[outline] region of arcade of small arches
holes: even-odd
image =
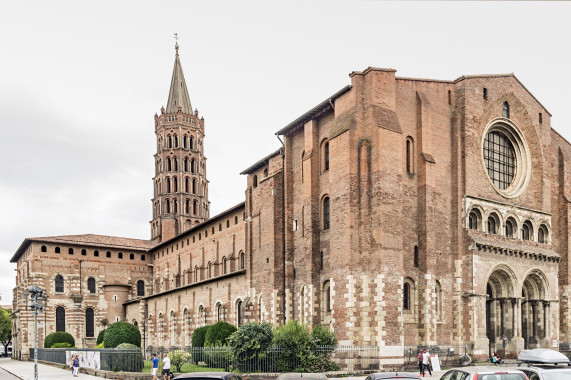
[[[485,232],[489,234],[500,235],[510,238],[530,241],[534,241],[544,244],[550,244],[551,238],[548,222],[544,221],[536,222],[532,219],[521,219],[516,215],[511,214],[504,218],[500,212],[490,210],[486,212],[482,209],[476,206],[471,208],[468,214],[467,227],[472,230],[476,230]]]
[[[156,175],[162,172],[179,172],[179,171],[196,174],[204,174],[204,163],[198,163],[194,158],[184,157],[184,159],[181,159],[182,163],[182,166],[179,165],[179,158],[172,156],[168,156],[170,157],[165,157],[164,161],[160,158],[157,159],[156,164]]]
[[[524,348],[545,347],[550,334],[550,319],[552,303],[558,301],[548,300],[549,288],[549,282],[541,270],[535,269],[528,272],[522,281],[518,279],[512,270],[503,264],[495,268],[488,278],[486,286],[486,336],[489,341],[490,351],[502,351],[513,341],[517,339],[523,339]]]
[[[157,141],[157,146],[159,150],[164,149],[176,149],[181,147],[193,151],[198,151],[202,145],[201,139],[197,139],[195,136],[191,135],[183,134],[180,138],[183,144],[179,144],[179,135],[171,131],[171,133],[168,133],[163,139],[162,135]]]

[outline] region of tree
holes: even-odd
[[[103,339],[105,348],[114,348],[123,343],[129,343],[134,345],[140,348],[141,342],[141,336],[139,331],[137,327],[127,322],[123,321],[119,321],[112,324],[106,329],[104,335],[104,339]]]
[[[11,343],[12,337],[12,326],[10,317],[10,313],[7,309],[0,308],[0,341],[4,347],[4,352],[7,353],[8,351],[8,347]]]
[[[272,327],[269,323],[265,323],[259,324],[254,322],[250,322],[240,326],[237,331],[232,334],[228,340],[228,343],[237,362],[238,367],[242,372],[249,368],[259,368],[267,356],[268,349],[270,348],[274,334]]]

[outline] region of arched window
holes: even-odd
[[[96,282],[94,278],[93,277],[89,277],[87,283],[88,292],[92,294],[95,293],[96,293]]]
[[[167,138],[168,144],[168,148],[172,148],[172,136],[168,135]]]
[[[173,199],[173,213],[177,213],[178,211],[178,204],[177,199]]]
[[[55,292],[64,292],[64,280],[62,276],[61,275],[57,275],[55,278]]]
[[[322,143],[322,172],[328,171],[329,169],[329,141],[325,139]]]
[[[412,137],[408,136],[406,140],[406,168],[407,174],[414,174],[414,143]]]
[[[175,194],[177,191],[178,193],[178,181],[177,177],[174,177],[173,180],[173,186]]]
[[[478,209],[474,209],[470,211],[469,217],[469,221],[468,225],[469,229],[475,230],[479,230],[479,227],[481,218],[481,214],[479,210]]]
[[[208,277],[209,279],[212,278],[212,263],[210,262],[208,262]]]
[[[93,308],[87,308],[85,312],[86,336],[87,337],[94,337],[94,312]]]
[[[242,311],[243,304],[241,300],[238,300],[236,304],[237,321],[237,325],[240,326],[243,324],[243,309]]]
[[[121,252],[118,253],[118,258],[121,259],[123,258],[123,253]]]
[[[183,135],[183,147],[186,148],[187,148],[187,136],[185,135]]]
[[[322,294],[323,302],[323,308],[326,313],[331,313],[331,296],[330,281],[328,280],[323,283],[323,290]]]
[[[191,173],[195,173],[196,169],[195,164],[195,160],[193,159],[191,159],[190,164],[190,169]]]
[[[190,199],[186,199],[185,204],[185,213],[189,214],[190,212]]]
[[[55,253],[60,253],[60,247],[55,247]]]
[[[198,204],[196,199],[195,201],[194,199],[193,204],[193,215],[197,215]]]
[[[188,193],[190,188],[190,181],[188,177],[185,177],[185,192]]]
[[[167,193],[170,193],[171,191],[171,183],[170,178],[166,178],[166,181]]]
[[[499,220],[496,214],[495,213],[491,213],[488,217],[487,224],[487,232],[490,234],[496,234],[498,231],[499,224]]]
[[[196,194],[197,183],[196,179],[193,179],[192,182],[192,194]]]
[[[245,255],[242,251],[240,254],[240,267],[242,270],[246,268],[245,257]]]
[[[194,149],[194,140],[192,136],[190,136],[189,139],[189,147],[191,150]]]
[[[322,205],[323,228],[323,230],[329,230],[330,226],[330,201],[329,197],[325,197],[323,200]]]
[[[504,228],[504,233],[505,237],[509,238],[513,238],[514,236],[514,232],[517,231],[517,225],[514,219],[510,217],[506,220]]]
[[[56,332],[63,331],[65,331],[65,310],[63,307],[59,306],[56,309]]]
[[[442,289],[441,285],[439,281],[436,281],[435,290],[435,301],[436,317],[438,321],[442,321]]]
[[[44,244],[42,247],[41,245],[41,252],[47,252],[47,248]]]
[[[185,157],[184,161],[183,166],[184,171],[187,172],[189,171],[188,167],[189,163],[188,158]]]
[[[176,134],[174,137],[174,142],[175,148],[178,148],[178,137]]]
[[[97,257],[99,256],[99,251],[97,250],[94,251],[94,256]]]
[[[264,179],[265,178],[268,176],[268,170],[266,167],[263,172]]]
[[[172,166],[171,159],[169,158],[165,159],[167,160],[167,171],[172,171]]]
[[[143,253],[141,256],[141,260],[144,261],[145,261],[146,257]]]
[[[74,253],[74,252],[73,248],[69,248],[68,250],[68,254],[73,255]]]
[[[174,170],[177,171],[178,171],[178,159],[176,158],[174,158]]]
[[[257,175],[254,175],[253,180],[253,186],[255,189],[258,185],[258,182]]]
[[[223,274],[227,274],[227,261],[226,257],[223,257],[222,261],[223,267]]]
[[[548,231],[547,227],[543,224],[539,227],[538,232],[538,242],[544,244],[548,242]]]
[[[131,253],[130,256],[130,260],[134,260],[134,258],[135,258],[133,253]]]
[[[138,280],[136,286],[137,284],[137,296],[141,297],[145,295],[145,284],[143,280]]]
[[[85,255],[84,256],[86,255],[86,250],[84,249],[81,250],[81,255]]]
[[[222,231],[222,225],[223,224],[219,223],[218,230],[221,231]]]
[[[532,225],[530,221],[525,221],[522,227],[522,239],[525,240],[533,240],[533,229]]]
[[[236,226],[238,223],[238,216],[235,216],[234,221]]]
[[[410,284],[407,282],[404,283],[403,294],[403,310],[407,311],[410,310],[411,306],[410,288]]]
[[[414,257],[413,259],[414,267],[419,267],[419,253],[418,246],[414,246]]]
[[[502,116],[506,118],[510,118],[510,107],[508,102],[507,101],[503,103],[502,110]]]
[[[216,308],[216,318],[218,322],[222,321],[223,319],[223,308],[221,304],[219,303],[217,303]]]
[[[171,212],[170,204],[170,200],[168,198],[165,202],[165,206],[166,212],[167,214]]]

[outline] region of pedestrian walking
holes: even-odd
[[[423,371],[422,375],[424,378],[425,374],[425,371],[428,370],[429,374],[429,376],[433,376],[432,375],[430,367],[430,355],[426,349],[425,349],[422,355],[423,359],[422,358],[423,367]]]
[[[163,380],[167,380],[170,376],[170,357],[169,359],[166,353],[164,354],[163,355],[163,363],[162,370]]]
[[[419,374],[419,378],[421,375],[422,377],[424,373],[423,366],[423,351],[424,350],[420,349],[418,355],[418,364],[420,373]]]
[[[79,360],[78,355],[75,355],[72,361],[73,371],[73,375],[74,377],[78,377],[79,365]]]
[[[153,377],[153,380],[157,380],[157,376],[156,376],[158,369],[158,364],[159,360],[157,357],[156,353],[153,353],[152,366],[151,372]]]

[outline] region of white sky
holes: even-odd
[[[514,73],[553,115],[552,126],[571,141],[571,114],[568,92],[571,87],[570,68],[571,2],[400,2],[354,1],[255,2],[241,1],[5,1],[0,3],[0,154],[0,194],[3,199],[0,206],[0,304],[11,304],[15,265],[7,263],[25,237],[91,233],[148,239],[150,234],[153,158],[155,143],[153,114],[166,104],[174,60],[173,32],[178,32],[181,59],[193,107],[197,108],[206,121],[205,150],[212,216],[244,200],[245,178],[238,173],[280,146],[273,133],[350,82],[348,73],[371,66],[396,68],[399,76],[444,79],[454,79],[465,74]]]

